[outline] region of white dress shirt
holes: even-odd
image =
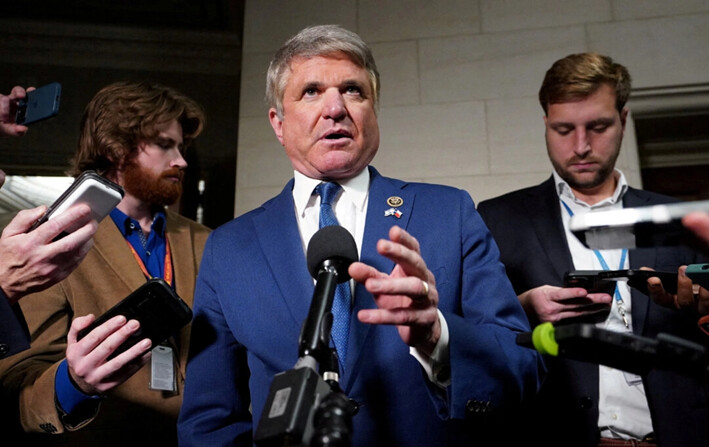
[[[599,364],[599,419],[598,423],[602,437],[617,438],[633,438],[640,439],[653,431],[649,408],[641,378],[636,375]],[[574,265],[575,270],[604,270],[603,266],[593,250],[586,248],[569,230],[570,215],[563,203],[568,206],[574,215],[582,215],[590,211],[622,209],[622,199],[628,188],[627,182],[622,172],[615,170],[618,179],[617,186],[613,195],[593,205],[589,205],[575,197],[569,185],[554,171],[553,175],[560,199],[561,214],[567,240]],[[621,297],[629,326],[626,326],[619,312],[617,298],[613,294],[612,307],[606,320],[596,324],[600,328],[620,332],[632,332],[631,298],[630,289],[626,281],[618,281],[617,288]],[[610,270],[629,269],[629,262],[627,254],[621,266],[622,250],[598,250]]]
[[[363,236],[366,218],[370,177],[369,169],[365,169],[353,178],[336,181],[342,188],[342,193],[334,199],[332,207],[339,224],[352,234],[358,249],[358,255],[361,256]],[[296,216],[304,252],[307,252],[308,243],[312,237],[319,229],[319,220],[320,198],[314,190],[321,180],[310,178],[294,170],[294,186],[292,191]],[[410,352],[419,362],[426,372],[431,382],[443,387],[450,385],[450,377],[443,381],[437,380],[437,372],[449,363],[448,347],[449,337],[447,325],[442,314],[438,311],[441,327],[441,336],[437,345],[430,357],[412,347]],[[354,298],[354,285],[351,279],[352,300]]]

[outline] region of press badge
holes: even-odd
[[[163,391],[176,392],[175,364],[173,354],[173,350],[170,346],[159,345],[152,350],[150,380],[149,389],[154,390]]]

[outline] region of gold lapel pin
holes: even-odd
[[[403,205],[403,199],[397,196],[392,196],[387,199],[387,204],[391,207],[399,207]]]

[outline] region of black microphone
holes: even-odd
[[[601,328],[589,323],[578,323],[555,326],[550,322],[538,324],[531,332],[517,334],[517,344],[534,349],[542,354],[557,357],[564,357],[585,362],[604,365],[624,371],[642,375],[653,369],[667,370],[705,379],[709,376],[709,352],[706,347],[696,342],[666,333],[659,333],[655,338],[651,338],[623,332],[617,332]]]
[[[344,228],[340,226],[328,226],[319,230],[311,239],[307,249],[307,263],[309,272],[316,279],[316,283],[308,315],[303,325],[299,341],[299,357],[310,356],[320,360],[326,355],[330,355],[329,348],[329,339],[332,322],[331,311],[336,285],[349,280],[348,269],[351,263],[358,260],[357,246],[351,234]]]
[[[303,324],[299,339],[299,359],[293,369],[275,375],[258,425],[254,434],[254,443],[260,447],[310,446],[314,427],[313,422],[314,414],[325,397],[334,393],[335,387],[316,373],[316,363],[337,365],[337,360],[331,358],[333,352],[329,347],[329,339],[332,322],[331,311],[336,285],[350,279],[347,269],[358,257],[357,247],[350,233],[341,226],[329,226],[321,229],[312,237],[307,250],[307,262],[310,273],[317,280],[308,314]],[[348,443],[351,424],[350,417],[357,409],[346,399],[341,411],[324,411],[317,429],[327,435],[334,432],[344,441]],[[329,407],[335,406],[341,401],[334,398],[328,398]],[[345,444],[328,444],[333,445],[349,445]]]

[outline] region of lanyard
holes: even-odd
[[[616,285],[614,295],[615,300],[618,306],[618,311],[626,327],[629,327],[624,306],[624,302],[622,298],[617,283]],[[604,270],[611,270],[599,250],[593,250],[603,269]],[[623,269],[627,255],[628,250],[624,247],[621,252],[621,257],[618,269],[619,270]],[[570,207],[562,200],[560,200],[562,204],[570,216],[573,216],[574,214]]]
[[[163,274],[164,278],[163,278],[171,287],[173,280],[173,274],[171,258],[171,253],[169,241],[166,234],[165,237],[166,252],[165,254]],[[126,242],[134,256],[137,262],[142,271],[147,278],[152,278],[153,276],[148,272],[146,267],[144,263],[134,248],[127,239]]]

